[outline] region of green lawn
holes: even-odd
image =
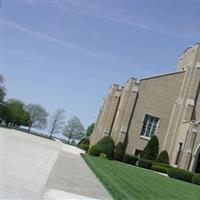
[[[141,200],[150,200],[148,199],[157,200],[172,200],[176,199],[185,200],[200,200],[200,186],[170,178],[160,175],[154,172],[132,166],[115,161],[110,161],[105,159],[94,157],[87,155],[82,155],[85,160],[89,166],[96,175],[107,189],[114,199],[119,200],[127,200],[125,199],[134,200],[134,199]]]

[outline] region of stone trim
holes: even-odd
[[[150,138],[148,137],[140,135],[140,139],[148,140],[149,142]]]
[[[183,98],[179,97],[178,97],[175,102],[180,105],[181,104],[183,103]]]
[[[194,100],[192,99],[188,99],[186,105],[191,106],[193,107],[195,104]]]
[[[173,75],[181,73],[185,73],[184,69],[183,71],[172,72],[170,73],[162,74],[154,76],[148,77],[147,77],[139,80],[142,81],[155,78],[160,78],[160,77]]]
[[[110,131],[106,129],[104,129],[104,134],[110,134]]]
[[[199,61],[196,65],[196,68],[199,69],[200,69],[200,65]]]
[[[139,90],[139,85],[134,85],[132,89],[133,92],[137,93]]]

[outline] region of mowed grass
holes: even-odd
[[[115,161],[108,160],[87,155],[82,155],[84,159],[88,165],[100,180],[107,189],[114,199],[119,200],[135,200],[133,199],[142,200],[173,200],[175,199],[180,200],[200,200],[200,186],[174,179],[163,176],[154,172],[150,171],[140,168]]]

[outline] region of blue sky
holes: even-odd
[[[124,1],[74,1],[16,0],[15,1],[7,0],[2,2],[1,9],[1,21],[3,37],[3,42],[1,52],[3,58],[1,68],[6,80],[7,98],[18,98],[27,103],[38,103],[44,106],[50,114],[58,108],[64,108],[66,111],[66,120],[74,115],[78,116],[85,126],[95,121],[99,108],[102,103],[103,98],[106,94],[109,87],[112,83],[123,84],[130,77],[144,77],[174,71],[176,66],[178,56],[188,47],[200,41],[200,1],[158,1]]]

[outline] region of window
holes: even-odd
[[[146,114],[145,115],[143,125],[141,133],[141,137],[142,136],[150,138],[155,134],[156,129],[159,119],[159,118]]]
[[[140,156],[142,152],[142,151],[138,149],[136,149],[135,152],[134,156],[135,155],[136,156]]]
[[[181,141],[179,144],[179,147],[176,159],[175,164],[176,165],[178,165],[180,158],[180,156],[182,151],[183,143]]]

